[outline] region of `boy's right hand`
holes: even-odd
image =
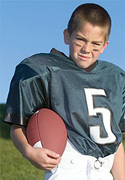
[[[58,165],[61,160],[61,159],[60,155],[54,152],[44,148],[34,147],[36,148],[29,146],[29,148],[27,150],[26,158],[36,167],[39,169],[46,170],[50,170],[54,168]]]
[[[56,153],[51,151],[47,149],[37,147],[33,147],[29,144],[27,140],[25,131],[26,131],[25,127],[20,126],[16,125],[14,125],[11,127],[11,131],[10,135],[13,142],[16,147],[22,155],[24,157],[30,161],[33,165],[40,169],[46,170],[50,170],[56,167],[59,163],[61,159],[61,157],[57,154]]]

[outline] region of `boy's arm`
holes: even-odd
[[[29,145],[26,138],[25,132],[25,128],[21,126],[15,125],[14,124],[11,128],[11,138],[14,144],[18,150],[19,150],[23,157],[24,157],[30,161],[33,165],[40,169],[48,170],[52,169],[57,166],[57,165],[60,161],[60,159],[59,155],[54,152],[51,151],[47,149],[41,148],[35,148]]]
[[[115,180],[125,180],[125,153],[124,148],[122,143],[121,143],[115,155],[114,162],[112,170],[112,174],[113,174]]]

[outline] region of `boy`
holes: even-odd
[[[111,169],[115,180],[125,180],[125,164],[124,149],[122,143],[122,134],[119,127],[119,123],[124,121],[125,99],[125,72],[114,65],[107,62],[97,60],[99,56],[107,46],[111,25],[111,20],[109,15],[106,10],[98,5],[90,3],[86,3],[78,7],[73,13],[68,24],[68,28],[64,32],[64,42],[69,45],[69,58],[63,54],[53,49],[50,54],[38,54],[26,59],[17,66],[16,71],[11,84],[6,107],[5,122],[13,124],[11,130],[11,138],[17,148],[25,158],[38,168],[46,170],[46,174],[45,179],[54,180],[106,180],[112,180],[113,178],[110,172]],[[43,107],[50,108],[59,114],[63,119],[67,129],[68,139],[66,148],[62,157],[60,157],[56,153],[43,148],[33,148],[28,143],[25,134],[25,130],[29,117],[36,111]]]

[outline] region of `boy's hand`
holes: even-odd
[[[26,158],[36,167],[39,169],[46,170],[50,170],[56,167],[59,163],[61,159],[60,155],[59,155],[54,152],[44,148],[39,148],[29,147],[28,149]]]
[[[25,128],[21,126],[15,125],[14,124],[11,128],[11,138],[13,142],[16,147],[20,152],[22,155],[24,157],[30,161],[33,165],[40,169],[46,170],[50,170],[56,167],[59,163],[61,159],[61,157],[57,154],[56,153],[51,151],[47,149],[41,148],[32,147],[28,142],[25,134]]]

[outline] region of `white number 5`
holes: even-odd
[[[85,88],[84,88],[87,102],[88,112],[89,116],[98,116],[98,114],[101,114],[102,115],[102,119],[103,121],[104,127],[107,133],[107,137],[101,137],[100,126],[98,125],[90,126],[90,135],[91,137],[96,143],[101,144],[113,143],[116,139],[116,137],[111,130],[111,111],[108,109],[104,107],[96,107],[95,109],[94,104],[94,100],[93,96],[106,96],[106,94],[104,90],[102,89]]]

